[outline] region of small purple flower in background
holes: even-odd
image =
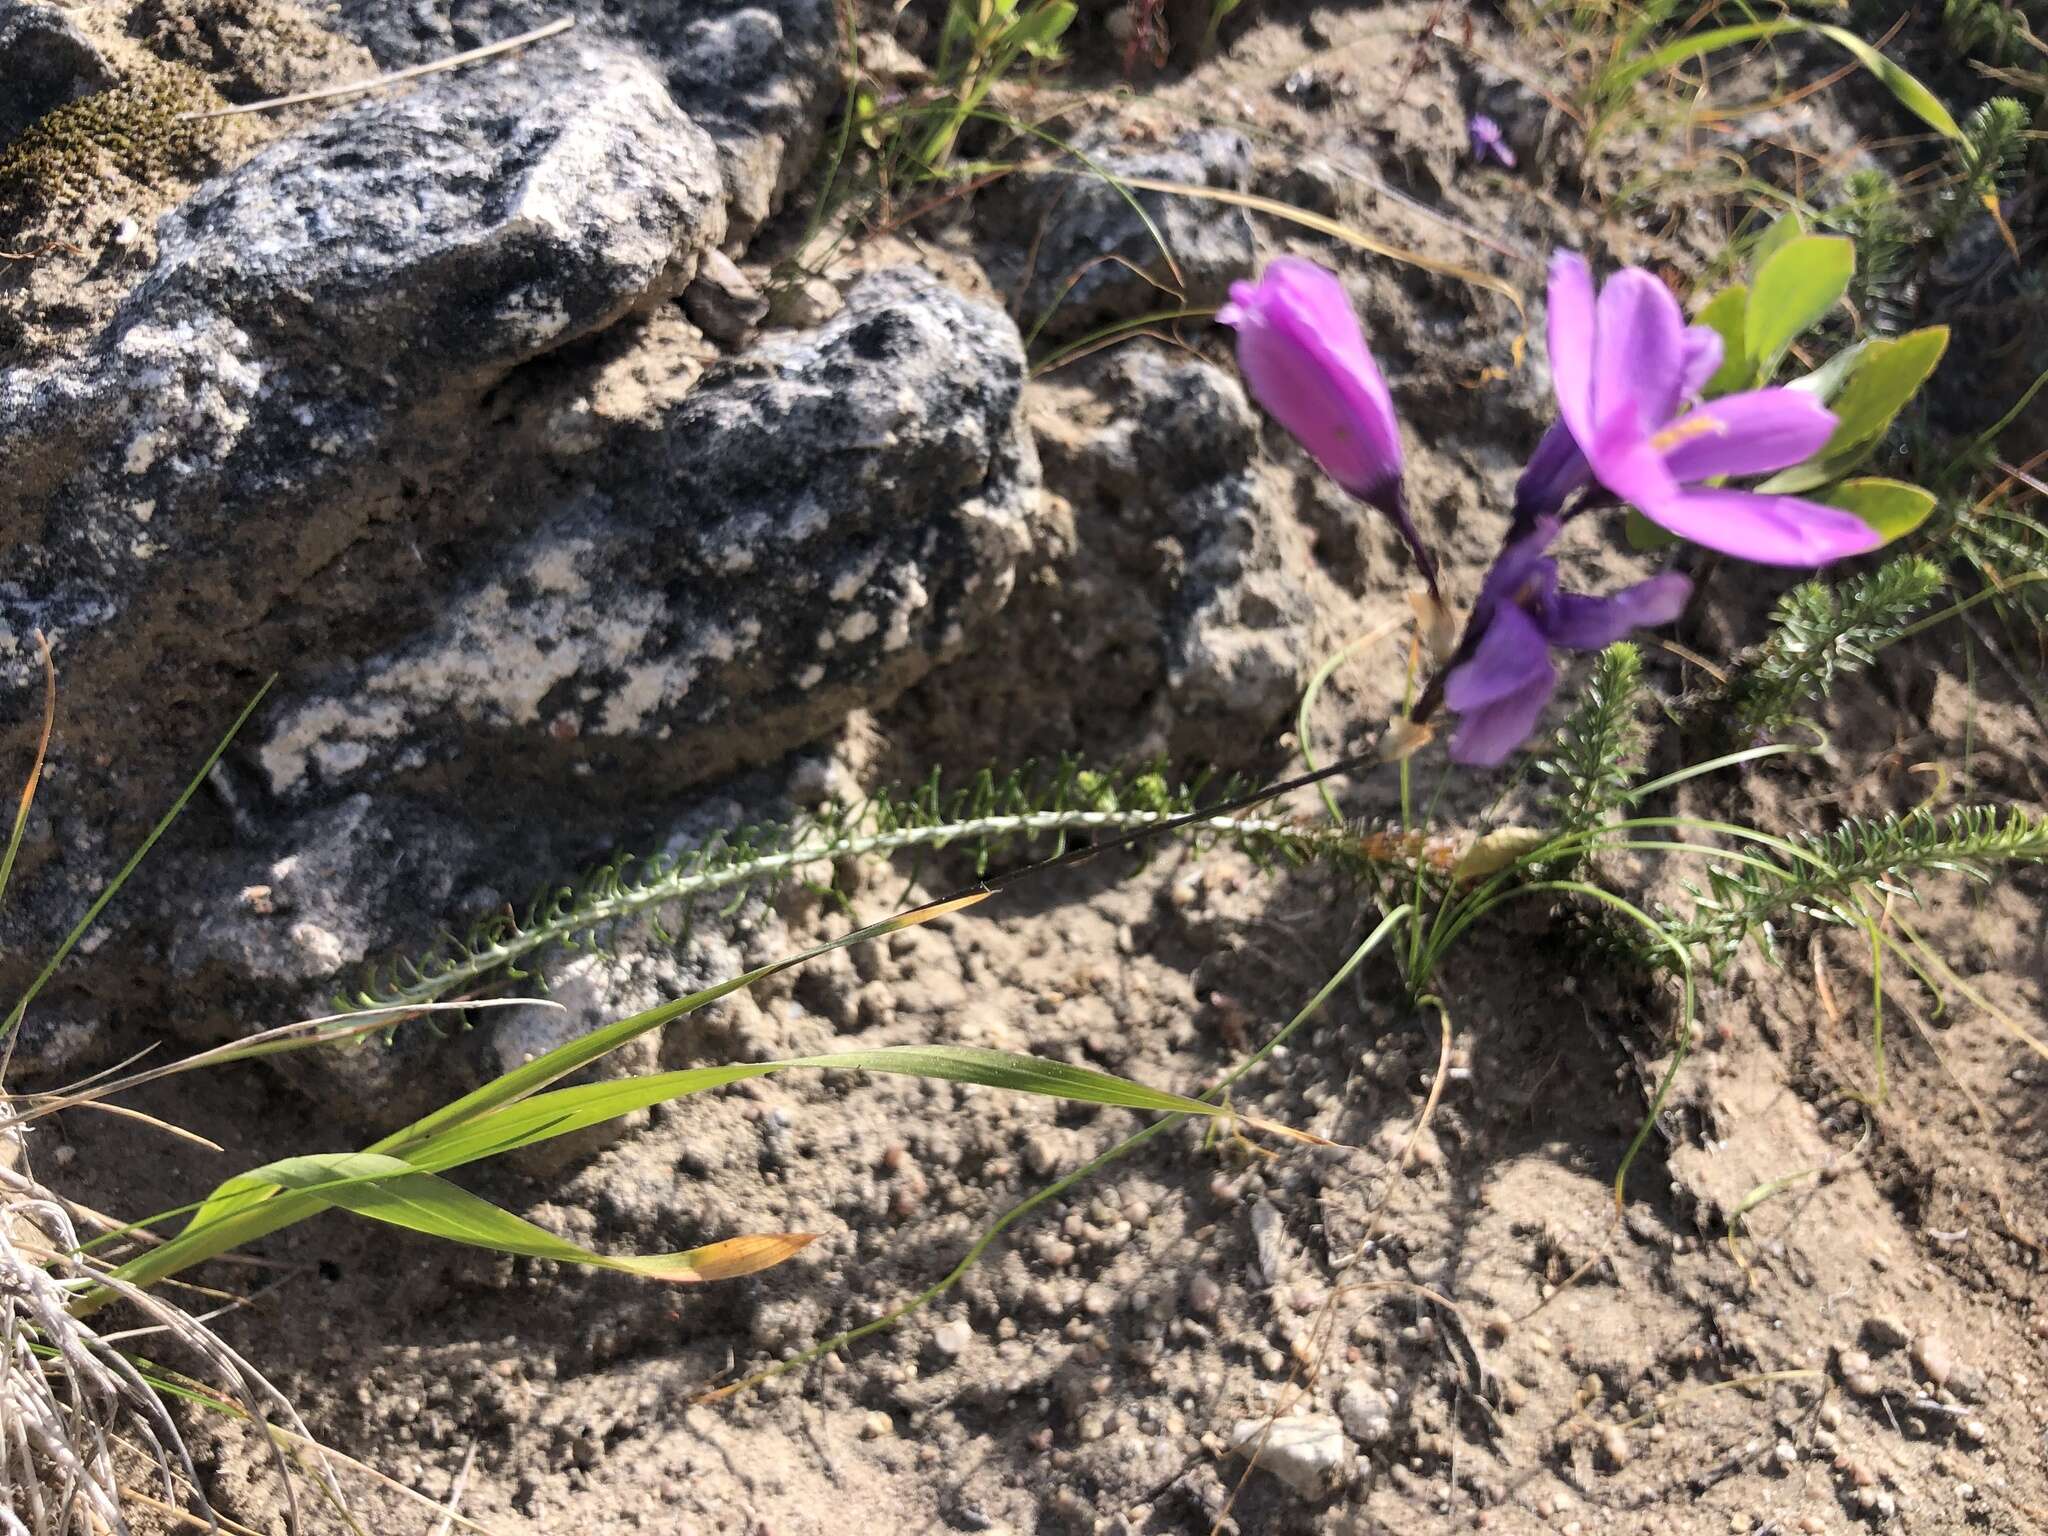
[[[1456,663],[1446,674],[1441,701],[1461,719],[1448,747],[1453,762],[1486,766],[1500,763],[1533,732],[1559,680],[1550,649],[1596,651],[1640,628],[1667,623],[1679,616],[1692,589],[1686,577],[1669,571],[1601,598],[1559,592],[1557,564],[1546,553],[1563,526],[1559,517],[1546,516],[1506,547],[1485,579]]]
[[[1548,334],[1553,383],[1563,423],[1601,485],[1666,530],[1705,547],[1758,563],[1811,567],[1878,547],[1882,535],[1853,514],[1806,500],[1701,485],[1723,477],[1768,473],[1799,463],[1821,448],[1832,434],[1836,418],[1803,391],[1771,387],[1723,397],[1681,415],[1687,387],[1712,375],[1700,343],[1688,343],[1683,314],[1668,287],[1644,270],[1626,267],[1596,294],[1588,265],[1576,254],[1561,251],[1551,262]]]
[[[1490,157],[1504,167],[1512,169],[1517,165],[1514,151],[1509,147],[1497,122],[1489,116],[1475,113],[1468,120],[1468,132],[1471,154],[1476,163],[1483,164]]]
[[[1268,264],[1255,283],[1235,282],[1216,319],[1236,331],[1238,361],[1254,396],[1346,492],[1392,517],[1434,591],[1435,563],[1414,529],[1402,492],[1403,455],[1398,423],[1388,388],[1368,348],[1354,311],[1336,275],[1303,258],[1279,257]]]

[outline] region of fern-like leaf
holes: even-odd
[[[728,916],[758,892],[829,873],[838,860],[947,849],[970,851],[977,876],[1021,849],[1058,855],[1070,840],[1142,831],[1232,798],[1230,789],[1206,793],[1203,779],[1175,787],[1158,772],[1109,776],[1065,761],[1047,775],[1025,769],[1002,776],[986,770],[964,787],[948,790],[935,777],[909,793],[884,793],[850,806],[832,802],[791,822],[738,828],[698,846],[649,859],[623,858],[543,894],[522,916],[504,912],[424,956],[393,961],[342,1001],[341,1008],[401,1007],[468,995],[491,983],[518,978],[545,950],[607,949],[610,938],[627,921],[660,919],[663,936],[680,939],[712,900]],[[1418,838],[1404,840],[1355,828],[1300,824],[1280,816],[1203,817],[1175,830],[1182,842],[1234,844],[1262,860],[1333,859],[1367,873],[1429,861],[1433,851]]]
[[[1914,879],[1932,873],[1958,873],[1985,880],[1999,864],[2048,862],[2048,818],[2023,810],[1971,805],[1939,815],[1923,810],[1900,816],[1852,818],[1831,831],[1795,839],[1796,855],[1752,848],[1758,862],[1711,867],[1704,887],[1688,886],[1694,907],[1683,919],[1666,914],[1666,932],[1684,946],[1700,950],[1717,973],[1748,938],[1755,937],[1770,954],[1775,948],[1775,925],[1794,914],[1841,922],[1838,906],[1865,888],[1909,900],[1915,899]]]
[[[2012,96],[1997,96],[1981,104],[1962,123],[1964,138],[1957,148],[1962,167],[1937,219],[1937,234],[1945,241],[1959,231],[1967,218],[1982,211],[1987,203],[2009,195],[2027,157],[2028,110],[2022,102]]]
[[[1741,734],[1768,734],[1794,721],[1802,709],[1827,695],[1838,677],[1868,668],[1879,651],[1896,640],[1943,585],[1942,573],[1933,562],[1917,556],[1900,556],[1865,575],[1834,587],[1815,579],[1799,585],[1781,599],[1773,615],[1774,628],[1753,662],[1742,672],[1731,693],[1732,715]]]
[[[2041,31],[2048,28],[2048,7],[2039,0],[1943,0],[1942,26],[1945,40],[1958,54],[1972,56],[1994,66],[2009,66],[2024,62],[2035,52],[2035,40]]]
[[[1918,232],[1892,178],[1881,169],[1867,168],[1844,177],[1839,199],[1822,212],[1819,222],[1849,237],[1855,243],[1855,259],[1848,297],[1872,334],[1893,335],[1905,329],[1914,311],[1914,247]]]
[[[1640,704],[1641,658],[1636,645],[1625,641],[1608,646],[1596,658],[1577,705],[1558,732],[1556,755],[1537,766],[1555,782],[1546,804],[1560,835],[1570,836],[1586,831],[1604,821],[1626,793],[1641,755],[1644,734],[1636,716]]]

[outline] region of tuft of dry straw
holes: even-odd
[[[81,1248],[68,1207],[20,1164],[22,1141],[18,1133],[0,1135],[0,1490],[1,1536],[128,1536],[130,1508],[195,1512],[211,1530],[226,1524],[207,1504],[185,1442],[157,1390],[128,1357],[68,1311],[75,1292],[87,1285],[112,1286],[162,1333],[190,1350],[210,1376],[227,1383],[241,1407],[258,1425],[280,1420],[304,1436],[304,1427],[283,1396],[203,1324],[169,1302],[98,1273]],[[266,1436],[288,1489],[287,1528],[299,1530],[296,1479],[274,1436]],[[123,1486],[123,1463],[131,1469],[137,1456],[153,1467],[156,1495]],[[325,1497],[341,1497],[323,1465],[315,1468]]]

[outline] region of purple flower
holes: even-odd
[[[1592,481],[1592,469],[1568,427],[1560,421],[1547,430],[1516,484],[1511,538],[1529,530],[1536,518],[1560,512],[1568,499]],[[1682,332],[1683,366],[1681,400],[1697,405],[1700,392],[1719,369],[1723,356],[1723,338],[1709,326],[1689,326]]]
[[[1822,447],[1833,432],[1835,417],[1803,391],[1771,387],[1723,397],[1683,413],[1686,391],[1711,375],[1701,343],[1688,343],[1682,312],[1668,288],[1645,270],[1623,268],[1596,295],[1590,272],[1580,256],[1562,251],[1553,258],[1549,290],[1548,340],[1554,387],[1564,425],[1601,485],[1663,528],[1702,546],[1758,563],[1811,566],[1873,549],[1883,541],[1876,531],[1849,512],[1798,499],[1703,485],[1725,477],[1767,473],[1801,462]]]
[[[1402,493],[1403,448],[1391,397],[1338,277],[1311,261],[1283,256],[1269,263],[1255,283],[1235,282],[1216,319],[1237,331],[1237,356],[1253,395],[1347,492],[1392,517],[1434,588],[1436,567],[1412,525]]]
[[[1475,113],[1468,119],[1468,131],[1471,153],[1475,161],[1482,164],[1490,157],[1506,168],[1515,168],[1516,156],[1508,145],[1498,124],[1489,116]]]
[[[1510,542],[1486,577],[1456,663],[1445,676],[1442,703],[1461,717],[1448,749],[1454,762],[1489,766],[1501,762],[1532,733],[1559,680],[1550,649],[1596,651],[1640,628],[1671,622],[1682,610],[1692,588],[1685,576],[1667,572],[1600,598],[1559,592],[1557,564],[1546,553],[1563,525],[1556,516],[1542,516],[1528,533]]]

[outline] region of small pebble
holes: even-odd
[[[942,1324],[933,1331],[932,1342],[937,1352],[948,1358],[958,1358],[967,1348],[973,1337],[972,1326],[964,1320],[956,1320]]]
[[[1912,1360],[1925,1379],[1938,1388],[1945,1385],[1956,1369],[1956,1360],[1952,1350],[1941,1336],[1932,1332],[1921,1334],[1912,1343]]]
[[[1625,1433],[1619,1426],[1610,1424],[1602,1427],[1600,1437],[1603,1451],[1610,1465],[1617,1470],[1627,1465],[1632,1456],[1631,1446]]]
[[[1781,1439],[1775,1445],[1772,1454],[1772,1461],[1780,1470],[1789,1472],[1797,1465],[1799,1458],[1798,1448],[1789,1440]]]
[[[1959,1427],[1959,1432],[1963,1439],[1974,1444],[1982,1444],[1988,1437],[1988,1428],[1982,1420],[1968,1419],[1963,1421]]]
[[[1219,1309],[1221,1298],[1221,1288],[1218,1282],[1205,1271],[1197,1271],[1188,1280],[1186,1288],[1186,1299],[1189,1310],[1199,1317],[1213,1317]]]
[[[877,1410],[866,1414],[862,1421],[860,1432],[862,1439],[877,1439],[893,1436],[895,1429],[893,1421],[887,1413]]]

